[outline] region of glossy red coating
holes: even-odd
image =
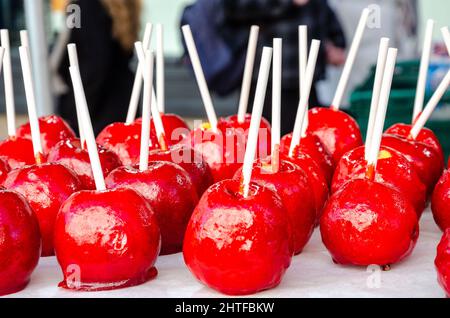
[[[300,144],[295,151],[304,153],[310,156],[318,164],[322,171],[326,179],[328,184],[330,184],[333,176],[334,168],[333,159],[332,157],[325,148],[320,140],[316,135],[308,134],[302,138]],[[284,136],[281,140],[280,147],[280,151],[287,154],[289,153],[290,148],[292,140],[292,133]]]
[[[179,166],[169,162],[155,161],[149,163],[148,171],[142,172],[135,168],[131,167],[122,167],[115,170],[106,178],[106,184],[108,188],[129,188],[134,190],[142,195],[146,198],[156,215],[161,232],[162,240],[161,255],[177,253],[181,251],[186,228],[193,211],[198,201],[197,193],[186,171]]]
[[[294,250],[295,255],[301,253],[308,242],[313,232],[316,222],[316,207],[314,197],[310,193],[310,188],[309,179],[307,175],[300,167],[289,161],[280,159],[277,173],[271,169],[270,162],[263,162],[259,160],[254,163],[252,174],[252,181],[270,189],[279,195],[287,211],[291,225]],[[241,180],[242,174],[242,168],[235,175],[235,180]]]
[[[95,183],[93,175],[88,150],[81,148],[81,144],[79,139],[68,139],[63,141],[62,141],[52,148],[47,158],[47,162],[60,163],[73,170],[79,178],[83,190],[95,190]],[[114,152],[110,151],[99,145],[98,148],[98,152],[104,176],[106,176],[113,170],[123,165],[122,164],[119,158]]]
[[[137,123],[128,124],[122,123],[114,123],[104,128],[96,138],[97,143],[107,149],[115,153],[119,158],[123,165],[128,166],[136,164],[139,162],[140,150],[141,124],[137,122]],[[152,143],[149,149],[157,149],[159,146]]]
[[[0,142],[0,159],[5,160],[12,170],[13,169],[21,168],[27,165],[32,165],[36,163],[36,160],[31,139],[16,137],[12,138],[10,137]]]
[[[11,171],[4,183],[4,186],[21,194],[25,197],[38,218],[41,233],[43,242],[42,256],[50,256],[54,255],[53,238],[54,223],[59,209],[64,202],[72,194],[80,190],[80,182],[73,171],[60,164],[48,163],[39,165],[29,166]]]
[[[39,117],[39,124],[43,149],[44,153],[48,153],[52,147],[54,147],[59,141],[71,138],[75,138],[76,136],[74,132],[66,122],[62,118],[55,115],[49,115],[51,116]],[[17,130],[17,136],[26,138],[31,139],[31,129],[29,123],[20,126]]]
[[[406,196],[414,206],[418,216],[420,217],[424,211],[427,195],[427,189],[420,179],[411,163],[399,152],[391,148],[385,147],[381,147],[376,169],[373,181],[390,186]],[[337,166],[334,176],[331,190],[333,194],[343,187],[348,182],[357,179],[365,179],[367,171],[367,163],[365,159],[365,147],[361,146],[347,153],[342,157]]]
[[[439,160],[444,161],[444,154],[442,146],[439,140],[432,130],[427,128],[423,128],[418,135],[416,139],[417,141],[422,142],[429,145],[436,151],[439,156]],[[385,131],[385,134],[396,135],[407,138],[410,136],[410,132],[412,128],[412,125],[399,123],[392,126]]]
[[[340,158],[347,152],[359,146],[363,145],[360,129],[356,121],[350,116],[344,112],[340,111],[336,111],[330,108],[321,108],[317,107],[310,110],[308,114],[309,117],[308,132],[317,136],[333,158],[334,164],[337,164]]]
[[[68,289],[88,291],[108,290],[122,288],[142,284],[153,278],[158,274],[154,265],[160,250],[161,238],[156,218],[150,206],[142,196],[130,189],[116,189],[104,191],[81,191],[70,197],[62,206],[55,223],[55,249],[57,258],[65,278],[58,286]]]
[[[382,145],[396,150],[403,154],[413,165],[417,173],[427,188],[430,194],[439,179],[444,168],[444,162],[439,159],[439,157],[434,148],[429,145],[422,142],[411,140],[403,137],[392,135],[385,134],[382,139]]]
[[[242,165],[245,154],[245,134],[239,133],[232,128],[226,129],[225,133],[219,129],[217,133],[214,132],[210,129],[198,128],[190,132],[190,134],[183,142],[191,147],[196,151],[201,154],[209,166],[213,176],[214,182],[218,182],[227,179],[232,179],[235,173]]]
[[[433,193],[431,203],[431,207],[435,221],[442,231],[444,231],[448,228],[450,228],[450,170],[446,170],[442,176],[436,186]]]
[[[17,193],[0,189],[0,296],[17,292],[25,288],[29,282],[31,274],[37,266],[41,251],[41,239],[38,222],[35,215],[23,196]]]
[[[435,264],[438,274],[438,280],[441,285],[445,291],[448,297],[450,297],[450,229],[447,229],[444,234],[440,243],[437,249],[437,256],[435,260]]]
[[[159,149],[151,151],[149,155],[149,161],[168,161],[179,165],[188,173],[199,197],[205,192],[208,187],[212,185],[214,181],[213,178],[212,173],[208,165],[201,155],[188,145],[179,144],[171,147],[166,151]]]
[[[417,215],[413,206],[406,198],[397,191],[385,185],[365,179],[358,179],[348,183],[330,198],[325,208],[320,224],[320,228],[323,242],[337,264],[349,264],[361,266],[377,265],[384,266],[391,265],[400,261],[410,255],[417,241],[419,233],[419,227]]]
[[[192,274],[200,281],[206,285],[224,294],[235,295],[251,294],[264,290],[276,287],[280,282],[291,261],[292,254],[290,227],[287,213],[279,196],[272,191],[255,183],[251,183],[249,196],[245,199],[240,193],[241,182],[234,180],[226,180],[215,184],[206,191],[196,208],[187,228],[183,250],[183,254],[185,262]]]
[[[314,197],[314,201],[316,206],[317,218],[317,222],[319,219],[323,208],[328,198],[329,194],[329,189],[325,178],[322,171],[315,161],[308,155],[300,152],[296,152],[293,157],[289,157],[287,153],[280,153],[280,159],[290,161],[294,163],[298,166],[307,174],[308,178],[308,183],[310,184],[310,188]]]
[[[262,117],[260,124],[260,137],[258,140],[257,158],[264,158],[271,153],[271,125],[266,119]],[[221,119],[218,124],[219,128],[223,131],[228,128],[238,129],[244,132],[245,138],[247,141],[251,120],[251,114],[246,113],[244,120],[241,124],[238,120],[238,116],[234,115]]]
[[[3,183],[6,178],[8,173],[10,170],[10,168],[6,161],[0,159],[0,186]]]

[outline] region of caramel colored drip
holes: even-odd
[[[366,178],[370,180],[370,181],[374,181],[375,175],[375,169],[374,165],[370,164],[372,165],[368,165],[366,172]]]
[[[378,160],[382,160],[391,158],[392,156],[392,155],[389,151],[385,150],[381,150],[379,153],[378,158]]]
[[[39,165],[43,163],[44,163],[43,157],[42,153],[37,153],[39,154],[36,154],[35,158],[37,166],[38,165]]]
[[[167,142],[166,139],[165,134],[162,134],[159,139],[158,141],[160,146],[161,150],[166,151],[168,150]]]
[[[201,126],[201,129],[206,130],[212,129],[211,128],[211,124],[209,122],[205,122],[207,123],[203,123]]]

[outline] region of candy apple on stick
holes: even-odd
[[[59,209],[63,202],[72,194],[80,190],[80,183],[77,177],[73,171],[60,164],[48,163],[43,163],[41,138],[39,123],[36,111],[34,90],[33,86],[29,53],[28,48],[23,46],[19,47],[24,81],[28,111],[31,126],[32,138],[35,160],[35,164],[11,171],[4,182],[4,186],[21,194],[25,197],[36,215],[39,222],[40,230],[42,237],[42,256],[51,256],[54,252],[53,243],[54,223]]]
[[[339,110],[357,54],[366,26],[368,18],[370,14],[370,10],[366,7],[363,11],[352,43],[350,49],[337,89],[336,93],[330,108],[314,108],[309,111],[309,116],[308,131],[318,137],[332,156],[336,165],[339,160],[346,152],[363,144],[361,134],[358,125],[354,119],[345,113]]]
[[[380,46],[374,84],[366,141],[365,147],[358,147],[346,153],[341,159],[337,165],[331,189],[333,193],[344,187],[347,182],[357,179],[365,179],[367,176],[368,163],[370,159],[370,152],[376,118],[379,102],[380,94],[388,50],[389,43],[389,39],[383,38],[380,42]],[[426,194],[426,188],[407,159],[402,154],[395,150],[387,147],[381,147],[377,161],[377,170],[372,172],[374,181],[391,186],[396,189],[410,199],[414,206],[419,217],[425,208]]]
[[[210,93],[208,89],[194,40],[189,26],[187,25],[182,27],[183,34],[201,95],[208,119],[208,123],[203,124],[202,126],[193,130],[184,142],[192,147],[202,155],[210,167],[215,182],[232,178],[237,170],[240,168],[244,151],[246,139],[244,135],[238,133],[235,129],[227,127],[225,130],[219,129],[217,117],[213,105]]]
[[[373,180],[376,172],[382,134],[391,85],[394,72],[397,53],[397,49],[389,49],[383,80],[374,130],[371,145],[366,178],[350,181],[330,198],[324,210],[320,225],[322,240],[336,263],[363,266],[374,264],[382,266],[386,269],[391,265],[400,261],[411,253],[417,240],[419,232],[418,218],[412,204],[399,191]]]
[[[24,197],[18,193],[0,188],[0,216],[2,231],[2,238],[0,241],[0,296],[10,294],[21,291],[28,285],[31,275],[38,263],[41,252],[41,237],[38,222],[34,213]]]
[[[79,112],[82,117],[82,129],[85,136],[97,190],[81,191],[73,195],[62,205],[55,224],[55,249],[57,258],[65,278],[58,286],[68,289],[90,291],[115,289],[142,284],[156,276],[157,272],[154,265],[160,249],[160,233],[155,215],[147,201],[136,192],[130,189],[122,189],[106,190],[103,174],[84,92],[78,67],[70,66],[70,72],[76,96],[77,94]]]
[[[16,133],[15,110],[15,106],[12,75],[10,47],[9,34],[8,30],[0,30],[1,45],[1,49],[4,53],[0,61],[0,66],[3,70],[6,111],[8,138],[0,142],[0,159],[3,159],[13,169],[22,167],[26,165],[31,165],[35,163],[35,160],[33,152],[33,146],[31,140],[27,138],[18,137]]]
[[[444,165],[443,157],[437,152],[433,146],[417,139],[419,135],[423,130],[423,128],[446,91],[450,84],[450,70],[449,70],[423,111],[417,119],[408,134],[408,137],[403,137],[386,134],[382,140],[382,144],[395,149],[403,154],[413,165],[417,173],[427,187],[430,193],[441,175]]]
[[[111,188],[125,188],[132,189],[141,194],[150,205],[155,213],[161,232],[162,240],[161,255],[176,253],[181,251],[186,228],[192,213],[198,201],[197,192],[187,172],[179,166],[173,163],[165,161],[149,161],[150,114],[152,108],[153,114],[159,114],[157,105],[151,105],[151,94],[153,74],[153,55],[147,51],[147,58],[145,58],[142,46],[137,42],[136,47],[142,65],[148,65],[143,68],[145,78],[144,83],[144,103],[141,140],[141,151],[139,167],[121,167],[110,173],[106,180],[106,187]],[[161,121],[155,118],[159,138],[164,138]]]
[[[217,183],[208,189],[197,206],[187,228],[183,251],[184,260],[190,271],[199,281],[220,292],[231,295],[251,294],[278,286],[291,261],[292,251],[289,218],[279,196],[267,188],[251,182],[252,168],[257,146],[257,139],[270,69],[272,49],[264,48],[262,56],[261,68],[257,86],[252,118],[241,180],[225,180]]]
[[[292,231],[292,240],[295,254],[299,254],[307,243],[313,232],[316,221],[317,212],[314,197],[310,195],[310,186],[308,176],[300,167],[288,160],[279,159],[280,128],[281,92],[281,51],[282,39],[274,39],[273,48],[273,83],[272,120],[272,152],[269,160],[257,159],[253,165],[252,177],[252,181],[272,190],[279,195],[287,211],[291,225]],[[312,49],[318,52],[319,46],[319,42],[313,42]],[[240,180],[242,173],[242,168],[235,174],[235,179]],[[302,100],[301,103],[307,103],[307,100]],[[316,58],[318,53],[313,53]],[[309,69],[314,71],[314,67]]]

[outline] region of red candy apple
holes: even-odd
[[[308,155],[300,152],[295,152],[293,158],[289,157],[287,153],[281,153],[280,158],[294,163],[298,166],[307,174],[308,178],[308,182],[311,188],[312,194],[314,197],[314,201],[316,206],[317,220],[319,220],[323,208],[328,198],[329,193],[329,189],[325,178],[322,171],[315,161]]]
[[[279,161],[278,171],[273,171],[270,162],[265,162],[258,160],[253,164],[252,181],[268,188],[277,193],[280,197],[287,211],[291,225],[294,250],[295,254],[300,254],[309,240],[313,232],[316,222],[316,217],[317,213],[314,198],[310,193],[310,188],[309,179],[306,173],[299,167],[290,161],[284,160]],[[240,180],[242,176],[242,168],[235,175],[235,180]]]
[[[156,218],[150,206],[142,196],[129,189],[116,189],[104,191],[81,191],[70,197],[62,206],[55,223],[55,252],[64,275],[64,280],[60,283],[60,287],[76,290],[92,291],[116,289],[141,284],[153,278],[158,274],[154,265],[160,249],[161,240]]]
[[[87,149],[81,149],[80,139],[68,139],[59,143],[54,147],[52,149],[48,155],[47,160],[49,162],[53,162],[62,164],[74,171],[78,177],[81,183],[82,189],[87,190],[95,190],[95,182],[93,176],[89,155]],[[120,160],[114,152],[107,150],[101,146],[98,146],[98,152],[104,176],[106,176],[113,170],[121,166]]]
[[[429,145],[424,143],[393,135],[386,135],[383,136],[382,145],[396,150],[403,154],[412,164],[423,183],[427,186],[428,192],[431,192],[442,173],[444,162],[439,159],[439,156],[434,149],[434,148]]]
[[[234,174],[242,165],[245,152],[245,148],[246,138],[245,134],[240,133],[231,128],[227,129],[224,133],[220,128],[216,133],[212,129],[200,127],[200,128],[193,130],[183,143],[189,145],[196,151],[201,154],[209,166],[213,175],[214,182],[218,182],[227,179],[233,178]]]
[[[348,183],[330,198],[324,210],[320,225],[322,240],[336,263],[363,266],[374,265],[387,266],[399,262],[411,253],[416,243],[419,233],[418,217],[412,204],[399,192],[385,185],[365,179],[358,179]]]
[[[26,198],[38,219],[43,243],[42,256],[50,256],[54,254],[53,243],[53,233],[56,216],[62,204],[72,194],[80,190],[80,182],[73,171],[60,164],[46,164],[29,166],[11,171],[4,183],[4,186],[21,194]]]
[[[39,119],[39,124],[43,149],[44,153],[46,153],[59,142],[66,139],[71,138],[75,138],[76,136],[72,129],[69,126],[63,119],[54,115],[49,116],[41,117]],[[31,132],[30,123],[20,126],[17,130],[17,136],[31,139]]]
[[[149,155],[149,161],[168,161],[177,164],[185,170],[189,175],[193,184],[197,191],[199,197],[205,192],[207,188],[213,184],[213,177],[210,168],[201,155],[195,151],[188,145],[179,144],[173,146],[168,150],[162,150],[160,149],[151,151]]]
[[[399,152],[391,148],[385,147],[381,147],[378,158],[376,171],[373,177],[375,182],[381,183],[392,187],[407,197],[414,206],[419,218],[425,208],[426,198],[426,187],[420,179],[409,161]],[[343,187],[348,182],[357,179],[365,179],[367,171],[367,163],[365,159],[365,146],[355,149],[345,154],[338,163],[334,176],[332,187],[332,193],[336,192]]]
[[[36,163],[36,159],[34,155],[33,147],[31,139],[18,137],[11,138],[11,137],[0,142],[0,158],[7,162],[11,169],[15,169],[20,168],[27,165],[32,165]]]
[[[30,277],[38,262],[41,251],[41,239],[38,222],[35,215],[23,196],[17,193],[0,189],[0,296],[17,292],[23,289],[28,284]]]
[[[9,166],[6,162],[1,159],[0,160],[0,186],[3,183],[6,178],[9,171],[10,171],[10,167]]]
[[[444,234],[440,243],[437,249],[437,256],[435,260],[435,264],[438,274],[438,280],[441,285],[444,289],[448,297],[450,297],[450,229],[447,229]]]
[[[438,153],[440,160],[444,161],[444,153],[441,144],[439,140],[432,130],[427,128],[423,128],[417,136],[416,141],[422,142],[432,147]],[[387,129],[385,133],[391,135],[395,135],[407,138],[410,137],[410,133],[413,125],[404,124],[396,124]]]
[[[361,133],[357,122],[349,115],[341,111],[336,111],[330,108],[313,108],[308,113],[309,122],[308,127],[308,132],[317,136],[330,154],[332,155],[334,164],[337,164],[340,158],[347,152],[363,144]]]
[[[433,193],[431,204],[431,208],[433,213],[434,218],[438,226],[444,231],[448,228],[450,228],[450,170],[446,170],[443,175],[437,184]]]
[[[329,185],[330,184],[333,176],[333,160],[331,156],[327,151],[317,136],[311,134],[307,134],[306,136],[301,139],[301,142],[296,151],[304,153],[310,156],[319,166],[323,172],[323,173]],[[289,152],[292,140],[292,133],[285,136],[281,139],[280,151],[288,154]]]
[[[100,145],[116,154],[122,163],[126,166],[137,164],[139,162],[140,148],[141,124],[137,123],[128,124],[122,123],[113,123],[105,128],[97,137],[96,141]],[[152,144],[151,149],[157,148],[157,145]]]
[[[196,208],[187,228],[183,250],[184,260],[192,274],[200,281],[206,285],[225,294],[236,295],[251,294],[277,286],[280,282],[291,261],[292,253],[289,219],[286,211],[279,196],[269,189],[254,183],[250,183],[250,194],[246,199],[240,194],[241,182],[234,180],[226,180],[215,184],[206,191]]]
[[[130,188],[136,191],[146,198],[156,215],[161,232],[162,238],[161,255],[176,253],[181,251],[186,227],[193,211],[198,201],[197,193],[187,172],[178,165],[168,162],[154,162],[150,162],[147,170],[142,172],[138,169],[131,167],[122,167],[117,169],[110,173],[106,180],[106,184],[108,188]]]

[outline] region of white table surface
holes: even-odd
[[[444,293],[438,284],[434,263],[436,248],[442,234],[435,224],[428,210],[421,219],[421,230],[418,243],[412,255],[402,263],[394,265],[389,272],[374,272],[362,267],[347,267],[334,264],[322,243],[317,228],[305,251],[300,255],[295,257],[282,282],[277,288],[256,294],[250,297],[296,297],[399,297],[403,298],[428,297],[445,297]],[[62,276],[55,258],[42,258],[38,267],[35,271],[28,287],[21,292],[6,297],[56,297],[60,298],[75,297],[87,297],[91,298],[106,297],[164,297],[174,298],[181,297],[185,298],[196,297],[224,297],[220,294],[204,286],[195,280],[184,264],[181,253],[176,255],[160,257],[157,262],[158,276],[153,280],[139,286],[117,290],[101,292],[77,292],[69,291],[56,287]],[[380,281],[379,288],[370,288],[368,281]]]

